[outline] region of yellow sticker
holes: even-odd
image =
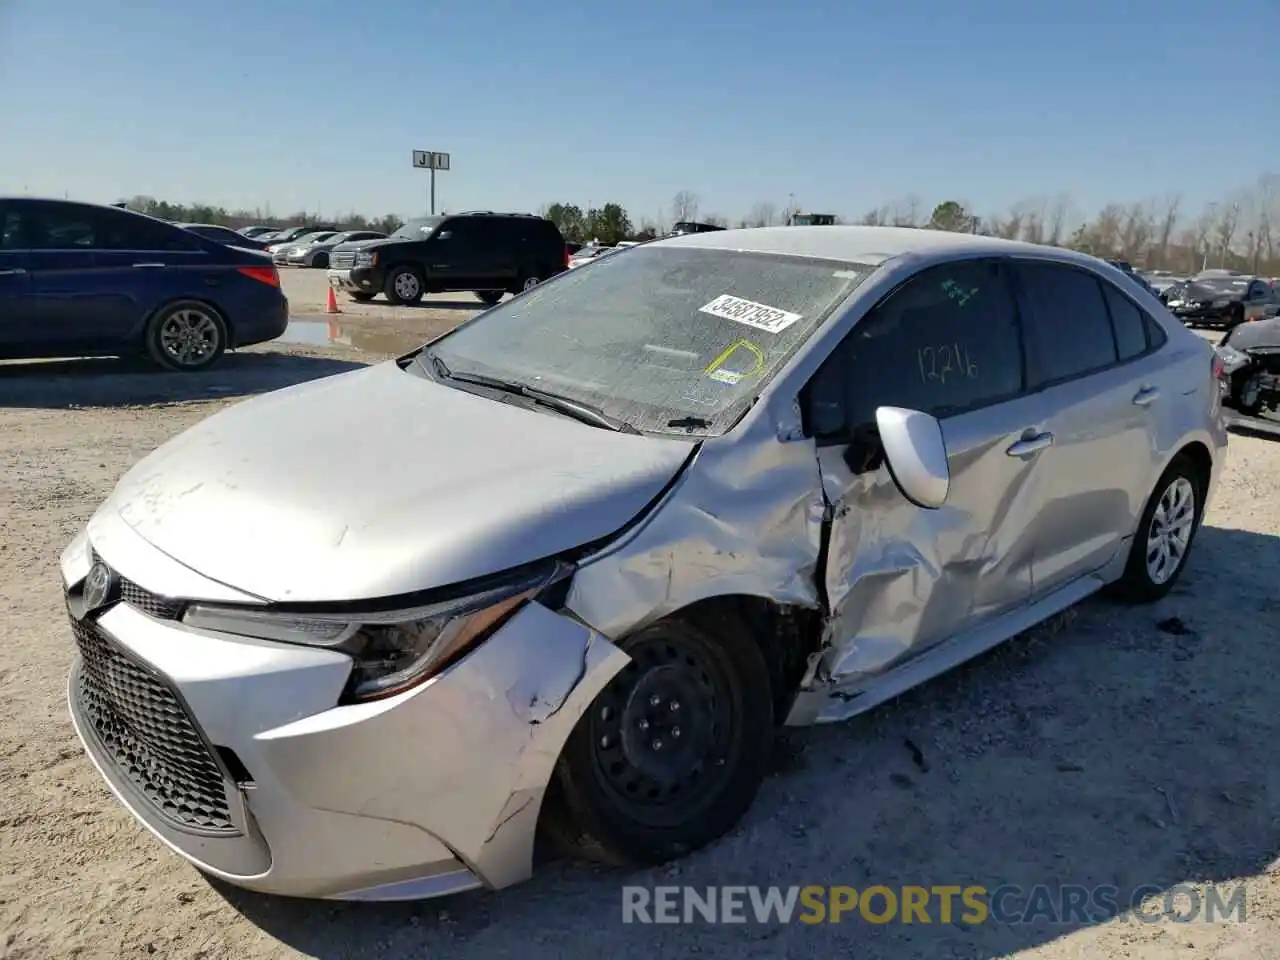
[[[733,343],[705,368],[704,374],[716,381],[728,384],[736,384],[744,379],[758,375],[764,366],[765,354],[759,346],[745,339],[740,339]],[[748,370],[737,370],[725,369],[727,362],[740,351],[745,351],[752,355],[752,364]]]

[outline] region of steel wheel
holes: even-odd
[[[1168,485],[1159,500],[1148,529],[1146,556],[1147,573],[1154,585],[1162,585],[1171,579],[1180,568],[1188,551],[1196,517],[1196,494],[1194,486],[1188,478],[1180,475]]]
[[[633,659],[593,706],[591,729],[597,776],[616,804],[636,820],[658,826],[681,822],[716,792],[722,782],[732,720],[727,677],[718,666],[698,650],[676,641],[650,637],[629,651]]]
[[[735,826],[752,803],[766,770],[773,733],[772,683],[760,647],[736,614],[720,609],[705,618],[672,618],[643,628],[618,644],[632,659],[599,694],[579,720],[558,761],[551,796],[541,821],[547,833],[571,853],[610,863],[638,865],[664,862],[711,843]]]
[[[194,304],[190,304],[171,309],[159,322],[155,337],[164,362],[178,369],[196,369],[207,365],[214,360],[224,347],[223,325],[209,308]]]

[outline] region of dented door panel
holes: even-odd
[[[1007,449],[1040,421],[1042,405],[1033,395],[949,419],[943,423],[952,483],[946,504],[936,511],[918,507],[905,500],[884,464],[874,471],[855,475],[844,461],[842,447],[823,447],[817,451],[824,493],[832,510],[823,577],[829,615],[823,640],[825,650],[814,681],[853,686],[929,648],[977,620],[989,618],[1028,600],[1032,591],[1033,542],[1026,532],[1041,502],[1042,475],[1035,456],[1025,459],[1008,455]]]

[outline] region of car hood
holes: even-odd
[[[1226,345],[1240,351],[1251,350],[1262,350],[1267,351],[1280,350],[1280,316],[1274,316],[1269,318],[1238,325],[1232,329],[1222,342]]]
[[[339,249],[345,251],[365,249],[374,246],[387,243],[390,238],[373,238],[369,239],[356,241],[347,241],[336,245],[334,249]],[[406,242],[401,240],[395,242]]]
[[[695,447],[688,441],[615,433],[557,415],[484,398],[411,374],[390,362],[266,394],[216,413],[142,459],[122,479],[102,510],[112,511],[154,547],[204,576],[267,600],[294,602],[358,601],[413,593],[485,576],[605,538],[639,515],[679,472]]]

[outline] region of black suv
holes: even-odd
[[[532,215],[477,211],[411,220],[388,238],[338,245],[330,255],[329,283],[359,301],[367,301],[383,292],[392,304],[416,304],[426,292],[471,291],[485,304],[496,304],[506,292],[518,293],[566,270],[569,256],[565,240],[553,221]]]

